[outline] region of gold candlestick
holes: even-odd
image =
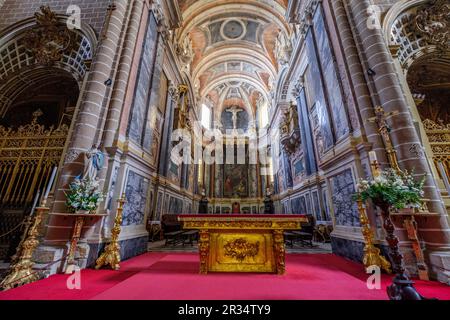
[[[121,230],[123,206],[126,201],[125,198],[125,194],[123,194],[121,199],[118,200],[119,205],[118,206],[117,213],[114,226],[111,232],[112,233],[111,242],[107,246],[105,250],[102,254],[96,261],[96,269],[100,269],[103,266],[110,265],[113,270],[119,270],[121,258],[120,257],[120,250],[119,237]]]
[[[9,273],[0,284],[0,286],[3,290],[7,290],[37,281],[40,277],[38,273],[33,271],[34,262],[32,260],[33,253],[39,243],[38,236],[39,238],[39,226],[42,221],[44,214],[50,210],[46,205],[46,198],[42,202],[40,207],[36,208],[37,214],[32,218],[33,220],[31,226],[27,231],[27,234],[25,239],[18,250],[18,257],[16,261],[11,264]]]
[[[391,273],[391,265],[384,257],[380,255],[380,249],[374,246],[374,235],[371,229],[364,205],[363,206],[363,202],[360,198],[357,200],[360,217],[360,221],[362,228],[362,233],[364,237],[365,241],[364,253],[363,262],[366,268],[366,269],[370,267],[375,265],[386,271],[387,273]]]

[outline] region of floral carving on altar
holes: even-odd
[[[238,238],[233,241],[227,242],[224,246],[226,256],[233,257],[241,262],[249,257],[254,257],[258,255],[260,242],[251,243],[243,238]]]

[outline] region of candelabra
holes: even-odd
[[[391,273],[391,264],[380,254],[380,250],[374,244],[374,235],[372,230],[371,230],[368,218],[366,214],[366,210],[363,204],[363,201],[359,198],[357,201],[360,217],[360,221],[362,228],[362,233],[364,237],[365,241],[364,253],[363,262],[367,270],[371,266],[377,266],[381,268],[387,272],[387,273]]]
[[[17,257],[10,267],[10,271],[0,284],[0,287],[5,290],[31,283],[39,279],[39,274],[33,270],[34,263],[32,260],[33,253],[39,243],[38,236],[39,238],[39,227],[45,213],[49,211],[49,209],[46,205],[46,201],[45,197],[40,206],[36,208],[37,213],[32,218],[31,227],[25,230],[27,233],[25,239],[17,251]]]
[[[125,199],[125,195],[122,195],[122,198],[118,200],[118,204],[119,203],[115,220],[114,226],[111,232],[112,236],[111,241],[107,246],[105,250],[102,254],[96,261],[96,269],[100,269],[103,265],[110,265],[113,270],[119,270],[120,266],[120,250],[119,237],[121,230],[123,206],[126,201]]]

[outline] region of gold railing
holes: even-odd
[[[37,121],[38,117],[43,113],[39,110],[33,113],[33,119],[30,124],[22,126],[17,129],[7,128],[0,126],[0,203],[2,207],[15,208],[22,208],[33,202],[33,197],[38,190],[42,190],[47,184],[52,172],[53,167],[58,165],[62,155],[68,132],[68,126],[64,125],[57,129],[52,128],[46,129],[44,125],[40,125]]]
[[[423,124],[429,140],[433,154],[433,160],[438,172],[439,176],[444,182],[448,191],[450,192],[450,124],[440,124],[428,119],[423,121]]]

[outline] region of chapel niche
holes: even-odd
[[[48,128],[52,127],[57,128],[63,124],[70,126],[77,102],[79,94],[79,90],[78,83],[70,76],[65,76],[62,71],[59,76],[48,77],[30,84],[13,102],[4,114],[0,118],[0,125],[5,127],[14,129],[31,123],[33,119],[33,113],[38,110],[42,112],[38,119],[38,123]]]
[[[450,94],[450,58],[428,57],[418,61],[411,66],[407,78],[410,88],[418,106],[418,110],[422,121],[430,120],[438,124],[450,124],[450,112],[449,108]]]

